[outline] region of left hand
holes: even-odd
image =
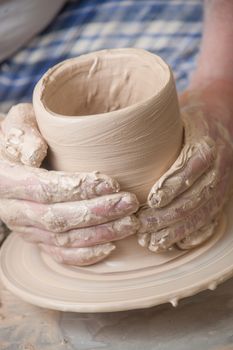
[[[198,245],[209,238],[213,233],[219,216],[230,192],[232,181],[233,159],[233,150],[232,146],[233,138],[233,90],[230,84],[222,81],[217,81],[207,87],[186,92],[181,99],[181,113],[184,123],[185,134],[183,147],[178,158],[168,171],[155,183],[148,197],[148,206],[141,209],[138,214],[141,225],[138,237],[139,244],[155,252],[164,252],[176,244],[182,249],[189,249]]]
[[[37,127],[35,115],[31,104],[19,104],[11,109],[6,117],[0,124],[0,217],[7,227],[26,240],[36,244],[53,258],[60,263],[76,265],[89,265],[106,258],[113,250],[115,246],[112,242],[136,233],[138,226],[138,221],[132,214],[138,210],[138,201],[134,194],[120,191],[118,183],[108,176],[97,172],[88,173],[68,172],[48,170],[39,167],[46,155],[47,147]]]

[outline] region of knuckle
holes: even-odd
[[[50,203],[52,200],[53,196],[50,189],[49,185],[46,183],[39,182],[37,193],[38,200],[43,203]]]
[[[3,215],[5,214],[1,215],[1,220],[6,224],[4,225],[8,225],[6,226],[11,229],[12,226],[12,228],[16,226],[17,226],[19,220],[18,216],[13,214],[9,215]]]
[[[54,202],[57,198],[59,194],[59,190],[62,185],[63,184],[59,181],[59,177],[52,171],[48,171],[43,169],[36,173],[37,197],[38,196],[39,201],[45,203],[50,203]]]
[[[46,212],[42,219],[45,227],[48,231],[56,232],[57,233],[65,231],[68,224],[66,219],[62,215],[58,215],[58,213],[51,207],[49,207]]]

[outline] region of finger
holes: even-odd
[[[182,194],[176,199],[166,206],[161,208],[148,208],[139,210],[137,216],[141,224],[140,228],[139,230],[141,234],[154,232],[158,230],[174,224],[179,221],[184,217],[191,214],[195,209],[210,199],[212,196],[213,189],[216,184],[216,172],[212,170],[206,174],[201,177],[192,187]]]
[[[82,266],[94,264],[104,259],[115,249],[114,245],[110,243],[105,243],[107,244],[92,246],[94,247],[76,248],[67,248],[51,246],[49,245],[39,244],[39,247],[46,253],[50,255],[53,259],[59,263],[77,266]]]
[[[68,173],[56,171],[48,171],[44,169],[39,169],[10,163],[9,161],[3,160],[0,159],[0,198],[21,199],[33,201],[41,203],[52,203],[70,201],[74,201],[93,198],[102,195],[114,193],[119,191],[119,186],[117,182],[108,176],[96,172],[92,173]]]
[[[175,224],[151,234],[149,245],[149,250],[156,252],[160,252],[165,251],[175,243],[183,239],[199,229],[212,221],[221,210],[226,200],[227,196],[226,194],[229,188],[229,178],[224,178],[224,180],[220,183],[216,192],[211,199],[195,210],[188,216],[184,218],[179,222],[175,223]]]
[[[122,192],[110,195],[103,196],[89,200],[85,200],[77,202],[57,203],[50,205],[42,204],[20,200],[7,200],[2,199],[0,202],[0,216],[9,226],[34,226],[47,231],[58,232],[65,232],[73,229],[98,225],[106,222],[115,220],[122,217],[130,215],[137,211],[138,207],[138,202],[136,196],[133,194]]]
[[[14,162],[19,162],[26,165],[35,167],[39,167],[44,159],[47,153],[47,145],[45,141],[42,137],[37,127],[37,125],[32,104],[28,103],[22,103],[12,107],[9,112],[5,118],[2,122],[1,126],[2,132],[4,136],[4,143],[2,151],[6,158]]]
[[[187,190],[202,174],[204,174],[213,163],[215,155],[214,147],[204,140],[197,144],[192,145],[188,145],[183,148],[180,155],[177,160],[174,164],[155,184],[152,188],[150,193],[148,197],[148,202],[149,206],[159,208],[168,205],[172,200],[183,192]]]
[[[182,250],[187,250],[195,248],[206,242],[210,237],[212,237],[215,232],[216,227],[218,223],[217,219],[216,219],[211,222],[211,223],[192,233],[188,236],[183,238],[180,242],[176,242],[177,247]]]
[[[203,174],[212,166],[216,156],[216,152],[215,145],[211,138],[205,135],[202,135],[202,132],[205,132],[206,126],[202,125],[204,122],[196,118],[195,123],[189,123],[185,130],[186,133],[185,138],[185,145],[176,161],[166,173],[155,183],[150,192],[148,198],[148,202],[149,206],[158,208],[169,204],[173,199],[186,190]]]
[[[145,232],[146,233],[141,233],[139,232],[137,236],[138,244],[143,247],[146,248],[150,247],[149,246],[151,237],[151,233]]]
[[[191,215],[194,210],[199,207],[212,198],[215,189],[221,181],[228,181],[223,178],[228,178],[230,180],[232,170],[231,155],[232,150],[223,143],[218,146],[218,155],[214,167],[212,168],[198,179],[193,186],[176,198],[169,204],[165,207],[156,209],[154,208],[141,209],[137,215],[141,223],[140,233],[154,232],[167,226],[169,226],[180,220],[184,217]]]
[[[119,240],[129,236],[135,234],[138,228],[138,222],[135,216],[129,216],[117,220],[96,226],[78,229],[71,230],[64,233],[55,233],[36,228],[37,227],[11,227],[11,229],[19,234],[23,238],[28,241],[32,243],[41,243],[61,247],[86,247],[108,242],[113,241]]]

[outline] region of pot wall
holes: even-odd
[[[182,141],[182,123],[180,117],[175,85],[171,71],[167,64],[158,57],[143,50],[135,49],[116,49],[101,51],[65,61],[51,69],[45,74],[35,87],[33,99],[33,103],[39,128],[49,146],[49,161],[52,169],[58,170],[84,172],[99,171],[114,177],[119,181],[122,190],[134,192],[138,197],[141,203],[145,202],[150,189],[155,182],[170,166],[176,158],[180,150]]]

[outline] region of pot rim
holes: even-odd
[[[80,120],[94,118],[105,118],[110,115],[113,117],[115,117],[123,112],[129,113],[139,108],[148,107],[151,103],[155,104],[156,102],[161,100],[161,96],[165,97],[166,96],[168,100],[174,92],[176,93],[175,85],[172,71],[170,67],[162,58],[157,55],[143,49],[133,48],[125,48],[119,49],[107,49],[89,53],[75,57],[67,59],[57,64],[48,70],[41,78],[37,83],[34,89],[33,94],[33,102],[39,103],[40,107],[46,111],[47,116],[51,116],[68,121]],[[70,63],[74,63],[78,60],[79,61],[84,60],[89,57],[94,54],[99,56],[103,56],[109,54],[123,54],[134,55],[138,56],[139,54],[145,56],[150,57],[150,59],[154,59],[156,63],[163,67],[164,71],[167,75],[165,82],[161,89],[149,97],[142,101],[134,103],[130,105],[113,111],[101,113],[82,115],[68,115],[62,114],[55,112],[49,108],[46,104],[44,100],[44,96],[47,82],[53,76],[54,72],[59,72],[60,68],[65,66],[63,65],[69,65],[70,68]]]

